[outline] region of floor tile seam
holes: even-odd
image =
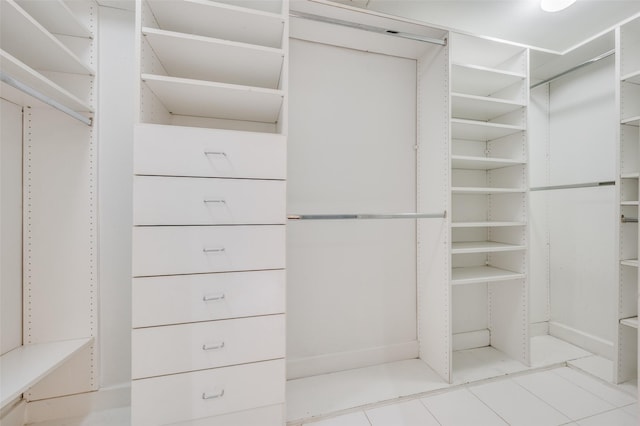
[[[366,419],[369,424],[369,426],[373,426],[373,423],[369,417],[366,411],[367,410],[362,410],[362,412],[364,415]]]
[[[526,387],[515,380],[512,381],[515,383],[527,392],[547,406],[549,407],[569,420],[568,422],[563,424],[570,424],[576,421],[570,416],[561,411],[557,408],[555,407],[538,395],[531,390]]]
[[[442,424],[438,418],[436,416],[426,405],[423,400],[427,398],[421,398],[417,400],[427,411],[436,421],[440,426],[442,426]]]
[[[615,408],[607,410],[591,415],[583,417],[576,419],[573,420],[573,422],[578,422],[582,420],[585,420],[590,418],[595,417],[608,413],[615,411],[620,411],[628,416],[633,419],[632,415],[624,411],[624,409],[620,407],[615,407]]]
[[[567,367],[575,371],[579,372],[588,376],[589,377],[593,378],[598,381],[613,388],[630,396],[635,398],[638,396],[632,392],[621,387],[617,384],[610,382],[579,367],[569,363],[567,363]]]
[[[578,387],[583,390],[599,399],[607,404],[612,406],[615,408],[621,408],[616,405],[604,399],[590,390],[584,387],[577,383],[575,383],[569,379],[564,377],[557,373],[552,371],[553,374],[558,377],[569,383],[573,384],[573,385]],[[607,386],[606,384],[602,383],[602,385]]]
[[[510,425],[512,423],[510,423],[491,407],[477,395],[468,387],[467,386],[467,391],[482,404],[485,406],[497,416],[502,420],[503,420],[506,425]]]

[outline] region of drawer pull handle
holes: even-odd
[[[214,393],[205,393],[207,392],[202,393],[202,399],[205,400],[209,400],[223,397],[225,392],[223,388],[219,393],[212,394]]]
[[[210,344],[203,344],[202,349],[202,350],[206,351],[211,350],[217,350],[222,349],[225,347],[225,343],[224,341],[222,342]]]
[[[207,302],[208,301],[217,301],[224,300],[226,296],[224,295],[226,294],[222,293],[220,294],[204,295],[203,297],[203,301]]]
[[[206,253],[221,253],[225,251],[225,248],[223,247],[219,248],[203,248],[203,252]]]
[[[206,156],[211,155],[216,155],[220,156],[227,157],[227,156],[226,152],[207,151],[206,151],[204,153]]]
[[[204,203],[213,203],[222,204],[226,204],[226,200],[222,199],[206,199],[205,198]]]

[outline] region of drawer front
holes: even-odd
[[[133,260],[132,268],[134,277],[145,276],[250,270],[283,269],[285,265],[285,225],[263,225],[261,226],[188,226],[134,227],[133,234],[132,254]]]
[[[164,177],[134,176],[134,225],[197,225],[252,224],[284,224],[286,220],[286,181],[267,180]]]
[[[284,403],[285,396],[285,360],[274,360],[250,364],[136,380],[132,381],[132,425],[140,426],[163,425],[197,419],[259,407]]]
[[[284,409],[284,404],[275,405],[248,410],[234,413],[224,414],[219,416],[171,424],[173,426],[282,426],[286,424]]]
[[[178,276],[134,278],[132,288],[132,320],[133,328],[204,321],[283,313],[285,312],[285,270],[260,271],[186,275]]]
[[[285,327],[284,314],[269,316],[257,317],[136,329],[132,330],[132,377],[136,379],[226,366],[273,359],[283,358],[285,353]]]
[[[140,124],[135,127],[134,158],[134,173],[140,175],[183,176],[244,178],[286,179],[286,139],[283,135],[175,126],[147,124]]]

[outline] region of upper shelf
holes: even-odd
[[[633,328],[638,329],[638,318],[637,316],[635,317],[628,318],[622,319],[620,320],[620,324],[628,326]]]
[[[621,120],[621,124],[625,125],[636,126],[636,127],[640,126],[640,116],[636,116],[627,118]]]
[[[160,28],[173,31],[233,41],[277,48],[281,48],[285,21],[282,15],[274,13],[206,0],[185,0],[181,1],[149,1],[148,4]]]
[[[508,113],[515,111],[524,107],[524,103],[520,102],[489,97],[456,93],[452,93],[452,111],[453,117],[485,121],[491,120]]]
[[[525,164],[524,161],[505,159],[499,158],[481,157],[454,155],[452,155],[451,160],[452,169],[482,170],[489,170]]]
[[[496,227],[505,227],[524,226],[527,224],[524,222],[502,221],[477,221],[475,222],[452,222],[451,225],[452,228],[473,228]]]
[[[284,58],[283,50],[217,39],[143,27],[142,32],[165,69],[171,76],[276,89],[280,81]]]
[[[25,345],[8,352],[0,357],[0,363],[2,367],[2,373],[0,380],[1,408],[18,397],[28,389],[50,373],[73,355],[91,343],[93,338],[78,339]]]
[[[455,267],[452,269],[451,282],[452,285],[458,285],[499,281],[511,280],[524,278],[526,275],[522,273],[506,270],[490,266],[478,266],[476,267]]]
[[[518,188],[504,188],[482,187],[452,187],[450,191],[454,194],[478,194],[482,195],[497,194],[523,193],[527,191],[526,189]]]
[[[12,0],[2,0],[0,18],[0,48],[14,56],[33,69],[76,74],[93,75],[95,71],[86,64],[16,3]]]
[[[142,79],[170,113],[181,115],[226,119],[272,123],[277,123],[283,100],[283,92],[279,90],[256,88],[204,81],[146,74],[142,74]]]
[[[525,250],[527,246],[523,245],[508,244],[490,241],[482,241],[478,242],[452,242],[452,254],[490,253],[495,252],[516,251]]]
[[[0,69],[5,73],[15,79],[72,110],[79,112],[93,112],[89,104],[81,100],[66,90],[15,58],[6,52],[0,49]]]
[[[640,84],[640,70],[638,70],[630,73],[621,77],[621,81],[636,84]]]
[[[77,17],[62,0],[48,0],[44,1],[22,0],[16,0],[16,3],[41,24],[50,32],[56,34],[87,38],[92,38],[92,33]]]
[[[497,92],[518,82],[525,80],[525,75],[519,73],[489,68],[481,66],[466,64],[454,64],[452,66],[452,88],[454,92],[487,97]]]
[[[452,131],[452,137],[455,139],[473,140],[482,141],[489,141],[510,135],[525,130],[523,126],[510,125],[461,119],[451,119]]]

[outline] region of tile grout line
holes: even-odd
[[[590,390],[584,387],[577,383],[575,383],[569,379],[562,376],[552,371],[552,373],[556,376],[561,378],[565,381],[572,384],[572,385],[576,386],[590,394],[610,405],[611,405],[616,408],[622,408],[604,399]],[[606,384],[602,383],[600,385],[607,386]],[[612,388],[616,391],[618,389]],[[627,394],[625,393],[625,395],[629,395]],[[589,377],[591,376],[586,376]]]
[[[497,415],[499,418],[505,422],[505,424],[510,425],[510,423],[498,413],[494,410],[484,401],[477,395],[468,387],[467,386],[467,391],[475,398]]]
[[[429,409],[423,401],[423,399],[428,399],[428,397],[423,397],[425,398],[421,398],[417,399],[418,401],[436,421],[440,426],[442,426],[442,424],[438,418],[436,417],[434,413],[429,410]]]
[[[548,406],[553,410],[554,410],[559,413],[563,416],[570,420],[569,421],[569,422],[563,424],[568,424],[576,422],[571,417],[550,404],[532,391],[515,380],[513,380],[514,383],[539,400],[544,404]],[[554,371],[552,370],[546,370],[549,371]]]

